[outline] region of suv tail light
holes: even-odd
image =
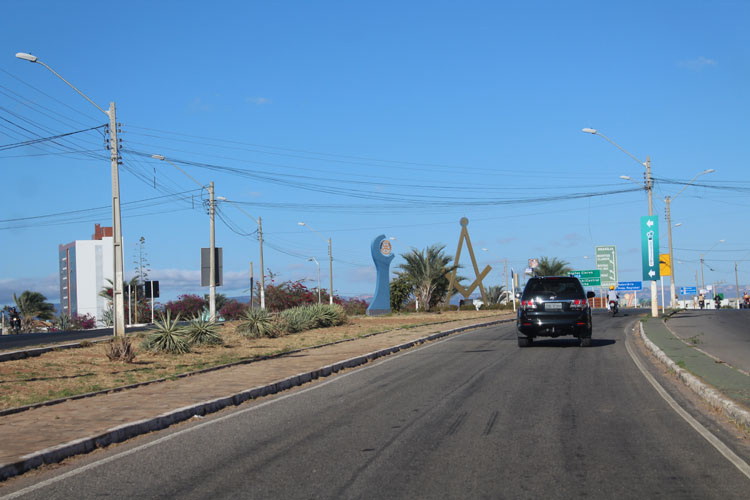
[[[536,309],[537,307],[533,299],[529,299],[531,300],[522,300],[521,303],[521,307],[525,308],[526,309]]]
[[[576,299],[570,302],[570,308],[573,309],[578,310],[583,309],[585,308],[587,304],[587,300],[585,299]]]

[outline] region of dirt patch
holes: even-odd
[[[137,348],[136,360],[132,363],[110,362],[105,355],[105,346],[101,344],[76,349],[52,351],[36,357],[0,363],[0,409],[12,408],[160,379],[240,361],[249,360],[348,339],[354,339],[376,333],[445,322],[448,330],[453,322],[470,320],[485,321],[511,317],[512,312],[492,311],[483,312],[463,311],[438,314],[404,314],[381,317],[351,316],[348,323],[342,326],[305,331],[277,338],[247,339],[236,332],[237,323],[226,323],[219,331],[225,343],[221,346],[210,347],[202,346],[194,347],[192,352],[181,355],[153,354],[139,347],[145,332],[131,336]]]

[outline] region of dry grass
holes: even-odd
[[[154,354],[139,348],[144,334],[133,338],[138,353],[133,363],[111,362],[106,355],[106,344],[97,344],[77,349],[54,351],[36,357],[0,363],[0,410],[164,378],[169,378],[185,373],[238,361],[251,359],[363,336],[397,328],[405,328],[454,320],[489,319],[510,314],[502,311],[463,311],[438,314],[406,314],[381,317],[351,317],[346,325],[306,331],[277,338],[248,339],[236,333],[236,323],[229,323],[218,330],[226,344],[219,346],[195,346],[190,353],[180,355]]]

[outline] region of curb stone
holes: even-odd
[[[53,464],[75,455],[87,453],[98,448],[125,441],[139,435],[163,429],[196,416],[201,416],[219,411],[230,406],[236,406],[249,400],[277,393],[303,384],[315,379],[328,376],[344,369],[360,366],[378,358],[431,341],[467,330],[515,321],[515,317],[470,325],[436,333],[392,347],[382,349],[322,367],[312,371],[302,373],[231,395],[166,412],[155,417],[128,423],[112,428],[100,434],[79,439],[45,449],[23,456],[21,460],[10,464],[0,464],[0,481],[16,476],[45,464]]]
[[[639,322],[640,335],[646,346],[654,355],[658,360],[676,374],[676,376],[694,392],[714,408],[719,410],[735,422],[747,429],[750,428],[750,412],[744,409],[732,400],[728,398],[684,369],[680,367],[657,346],[648,338],[643,327],[643,323]]]

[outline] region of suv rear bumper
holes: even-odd
[[[585,338],[590,336],[591,321],[588,309],[579,312],[559,314],[552,317],[548,315],[536,315],[532,312],[521,311],[517,320],[517,328],[518,336],[535,338],[540,336],[553,337],[568,335]]]

